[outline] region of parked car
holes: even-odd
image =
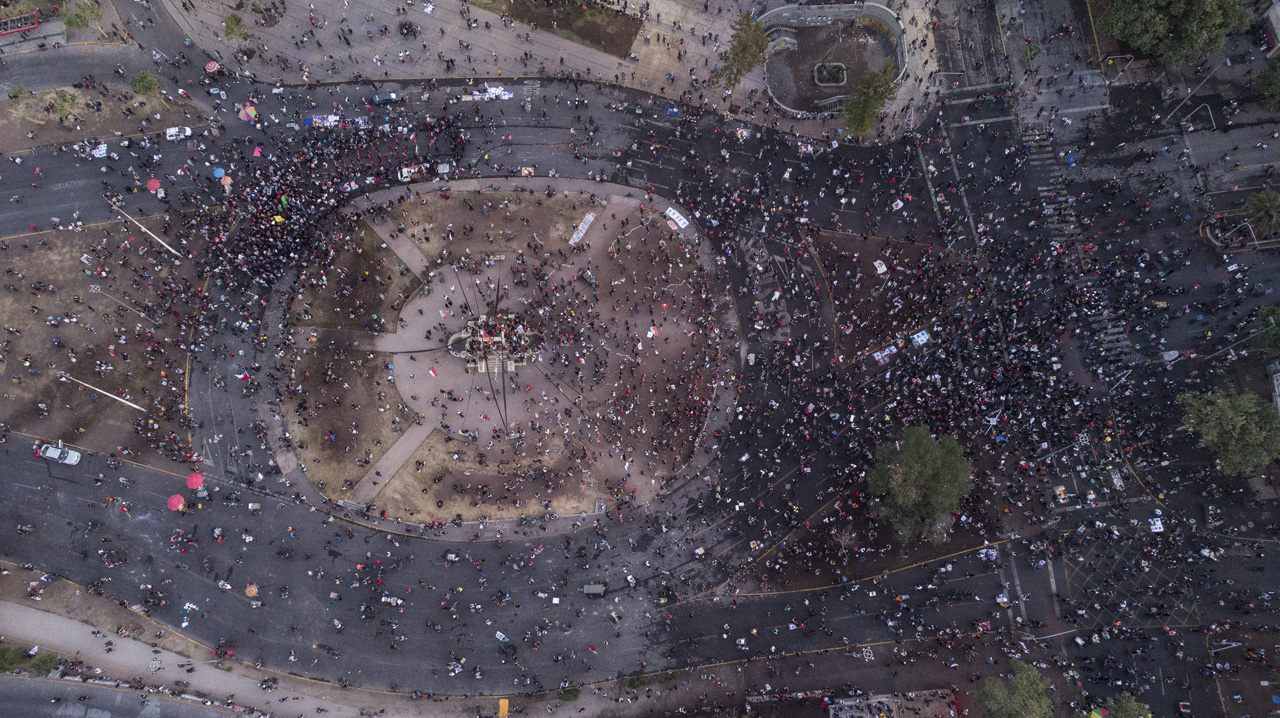
[[[372,102],[376,105],[386,105],[395,103],[399,101],[399,94],[394,92],[383,92],[374,95]]]
[[[190,127],[182,126],[176,126],[166,129],[165,134],[166,139],[170,141],[180,141],[192,135],[192,130]]]
[[[43,444],[39,450],[39,454],[42,458],[66,465],[77,465],[81,459],[81,454],[74,450],[52,444]]]

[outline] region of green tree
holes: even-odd
[[[924,425],[904,428],[900,441],[883,444],[875,449],[876,463],[868,473],[868,488],[874,497],[872,505],[876,513],[888,519],[904,541],[923,536],[939,539],[946,533],[935,530],[936,526],[958,508],[960,502],[971,490],[971,468],[956,440],[948,435],[935,440]]]
[[[1244,474],[1258,472],[1280,455],[1280,414],[1272,403],[1251,392],[1238,393],[1230,390],[1222,390],[1204,394],[1185,393],[1177,398],[1184,410],[1183,423],[1200,436],[1201,443],[1212,451],[1224,472],[1230,474]]]
[[[1042,676],[1037,669],[1018,660],[1013,660],[1013,676],[1007,680],[988,678],[974,697],[986,718],[1052,718],[1054,705],[1048,695],[1049,681]]]
[[[1256,232],[1265,236],[1280,231],[1280,193],[1269,189],[1253,193],[1247,200],[1247,208],[1252,226]]]
[[[1271,349],[1280,350],[1280,307],[1272,306],[1262,308],[1259,314],[1260,329],[1261,337],[1265,346]]]
[[[55,111],[59,117],[64,117],[73,111],[78,100],[78,96],[74,93],[70,91],[62,89],[57,89],[54,94],[53,104],[55,105]]]
[[[224,26],[225,36],[229,38],[246,38],[248,34],[242,21],[237,15],[232,14],[224,17]]]
[[[1269,60],[1266,68],[1259,75],[1256,83],[1263,100],[1265,106],[1273,112],[1280,113],[1280,56]]]
[[[765,60],[765,53],[769,43],[764,25],[750,13],[743,13],[734,23],[732,40],[726,55],[721,77],[724,88],[731,92],[740,82],[744,76]]]
[[[1102,29],[1139,51],[1158,54],[1177,64],[1186,64],[1201,55],[1222,48],[1227,32],[1248,25],[1249,15],[1237,0],[1169,0],[1158,2],[1147,0],[1111,0],[1108,12],[1101,22]]]
[[[891,96],[894,90],[892,61],[887,58],[880,70],[868,70],[859,79],[857,86],[844,102],[842,109],[842,123],[846,131],[854,137],[862,136],[872,129],[884,104]]]
[[[1147,705],[1136,700],[1133,695],[1126,692],[1112,698],[1108,699],[1106,706],[1106,718],[1151,718],[1152,714]]]
[[[135,93],[142,95],[147,95],[155,93],[159,88],[160,83],[159,78],[144,70],[131,81],[131,86]]]
[[[96,27],[103,36],[107,35],[102,29],[100,24],[103,18],[102,10],[95,2],[79,2],[73,10],[63,16],[65,27],[70,30],[82,30],[92,26]]]

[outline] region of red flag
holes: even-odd
[[[438,376],[437,372],[434,367],[435,366],[431,366],[429,369],[430,374],[434,377]]]

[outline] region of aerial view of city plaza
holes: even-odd
[[[1280,548],[1280,3],[1267,0],[914,0],[788,4],[707,0],[0,0],[0,343],[0,449],[0,717],[425,716],[749,716],[871,718],[1259,718],[1280,713],[1280,589],[1272,557]]]

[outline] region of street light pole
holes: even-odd
[[[176,257],[181,259],[182,255],[158,236],[135,219],[127,214],[120,206],[114,203],[109,203],[111,207],[126,219],[132,222],[139,228]]]
[[[129,305],[110,294],[102,290],[100,285],[94,284],[89,287],[90,293],[97,294],[101,294],[116,301],[119,305],[133,312],[150,322],[157,327],[159,323],[151,319],[134,307]]]
[[[1187,97],[1168,113],[1167,117],[1171,120],[1181,106],[1185,104],[1200,88],[1206,82],[1212,77],[1221,66],[1230,60],[1224,58],[1198,85],[1192,91],[1188,93]]]
[[[1253,229],[1249,221],[1245,220],[1236,227],[1220,237],[1225,242],[1226,238],[1243,227],[1247,227],[1253,239],[1255,245],[1255,249],[1260,249],[1259,242]]]
[[[65,372],[58,372],[59,379],[65,382],[74,382],[81,385],[103,394],[106,396],[141,412],[146,413],[147,411],[144,407],[126,400],[100,388],[94,386],[70,376]]]

